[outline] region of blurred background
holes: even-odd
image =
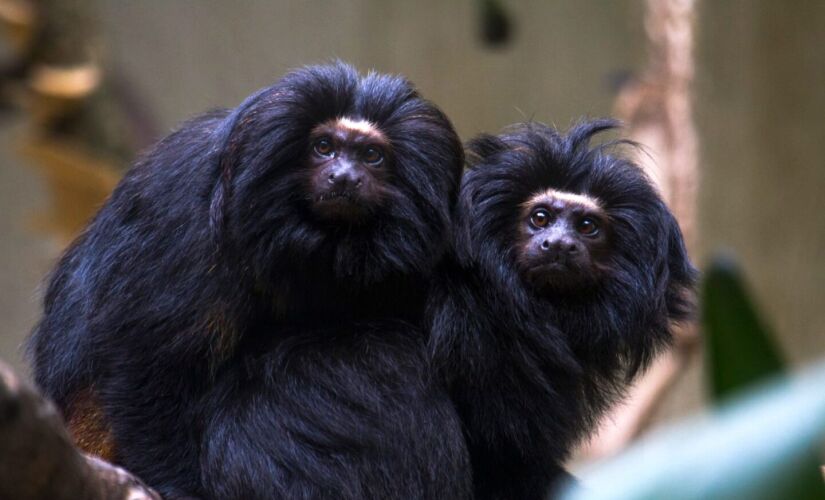
[[[653,0],[452,0],[338,0],[328,1],[112,0],[0,0],[0,167],[0,358],[26,374],[19,346],[39,316],[40,284],[59,254],[138,151],[188,117],[214,107],[232,107],[257,88],[272,83],[292,67],[342,58],[362,69],[405,74],[429,98],[445,110],[465,140],[480,132],[494,132],[513,122],[533,119],[565,128],[580,116],[637,118],[622,97],[657,69],[656,28],[650,26]],[[691,71],[675,91],[686,97],[680,112],[693,121],[687,133],[697,133],[693,158],[698,168],[695,229],[691,227],[693,259],[701,269],[715,252],[723,250],[738,257],[756,301],[776,331],[780,347],[792,364],[802,364],[825,355],[825,80],[825,1],[728,0],[675,3],[694,28],[686,51]],[[654,423],[669,421],[705,405],[699,349],[680,368],[653,413]],[[670,141],[681,145],[680,127]],[[678,30],[672,44],[685,43]]]

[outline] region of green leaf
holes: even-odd
[[[825,437],[825,362],[793,379],[778,381],[733,399],[721,408],[675,427],[657,432],[641,440],[614,459],[579,473],[581,484],[564,491],[560,497],[568,500],[693,499],[825,499],[825,489],[819,468],[818,454]]]
[[[479,0],[480,22],[480,35],[483,42],[489,46],[501,46],[507,43],[510,39],[512,35],[512,23],[507,12],[499,0]]]
[[[766,377],[784,372],[785,364],[775,343],[773,335],[760,318],[746,291],[740,272],[732,259],[716,257],[705,275],[701,297],[707,372],[711,393],[715,400],[719,401]]]

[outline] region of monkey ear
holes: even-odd
[[[668,242],[667,254],[669,282],[666,294],[666,303],[669,317],[675,321],[690,319],[695,313],[695,289],[699,274],[690,261],[681,230],[678,223],[671,213],[667,211],[668,221]]]
[[[454,225],[453,244],[456,251],[456,255],[462,263],[468,264],[476,260],[482,244],[480,232],[477,224],[480,222],[476,219],[477,209],[478,190],[484,185],[484,181],[477,170],[466,170],[463,176],[457,202],[454,211]]]
[[[467,163],[471,167],[484,161],[490,157],[506,150],[507,146],[505,142],[498,137],[490,134],[480,134],[468,142],[466,146],[467,153],[466,158]]]
[[[271,87],[261,89],[247,98],[243,102],[224,118],[219,127],[214,130],[212,141],[216,153],[212,159],[217,175],[212,193],[209,211],[209,218],[211,231],[219,240],[225,224],[226,209],[231,192],[231,185],[234,172],[234,157],[237,152],[233,146],[239,139],[237,131],[241,119],[259,100],[261,96],[271,91]]]

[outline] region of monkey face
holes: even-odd
[[[452,206],[456,199],[463,166],[463,152],[459,138],[448,119],[437,107],[420,97],[410,83],[399,77],[374,73],[361,77],[352,67],[338,64],[305,68],[288,74],[274,85],[250,96],[214,129],[216,175],[209,208],[215,235],[238,252],[257,282],[266,285],[295,277],[303,287],[307,281],[296,269],[309,268],[326,276],[323,289],[332,283],[360,290],[393,276],[423,276],[433,268],[447,246]]]
[[[604,270],[608,254],[609,219],[597,200],[588,196],[550,189],[537,195],[523,205],[517,249],[517,262],[521,275],[529,284],[541,290],[571,291],[588,287],[597,283]]]
[[[310,174],[309,181],[309,193],[313,210],[322,220],[352,224],[363,222],[381,206],[387,195],[387,187],[393,167],[389,142],[384,134],[368,121],[339,118],[320,125],[313,130],[310,137],[310,149],[307,160]]]

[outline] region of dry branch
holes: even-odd
[[[696,208],[699,167],[698,141],[692,115],[692,84],[694,73],[693,45],[697,0],[646,0],[645,22],[649,51],[648,67],[642,77],[628,85],[617,97],[616,114],[626,123],[629,137],[644,146],[644,152],[636,159],[655,182],[679,221],[690,253],[696,248]],[[597,434],[583,452],[589,458],[605,457],[619,451],[645,427],[669,388],[683,371],[696,349],[699,339],[695,324],[676,329],[674,349],[658,359],[632,389],[626,403],[604,419]]]
[[[41,396],[31,387],[19,379],[4,363],[0,362],[0,498],[16,499],[85,500],[159,500],[160,496],[125,470],[84,454],[75,448],[54,405]]]

